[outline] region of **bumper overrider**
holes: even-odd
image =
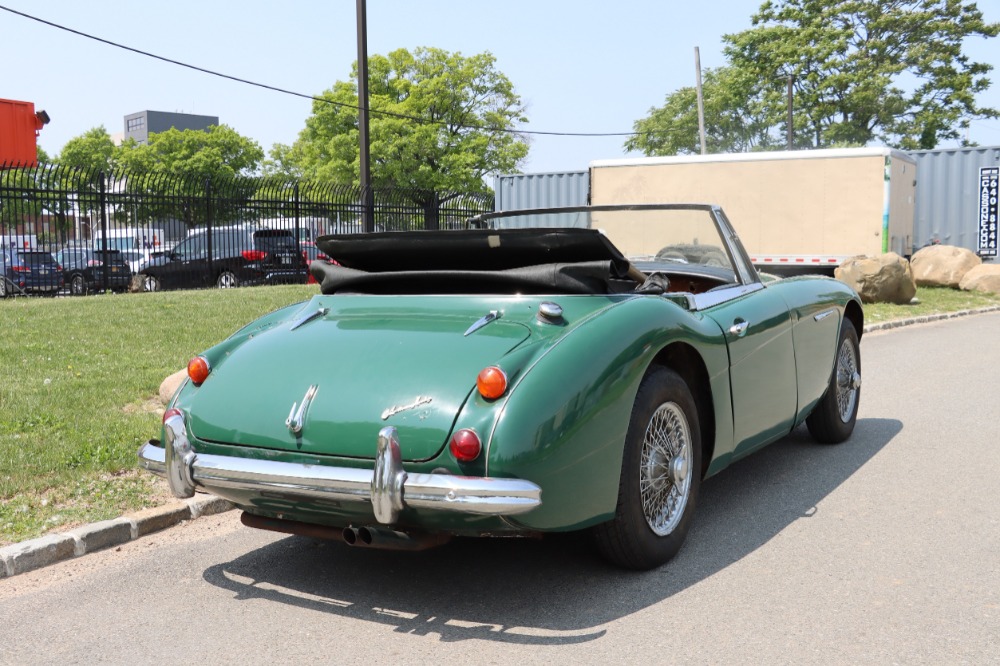
[[[176,413],[164,420],[165,443],[151,440],[139,448],[138,456],[141,466],[150,472],[167,478],[172,493],[179,498],[192,497],[198,487],[225,497],[227,489],[253,492],[278,491],[288,495],[333,500],[348,503],[371,503],[377,522],[387,525],[394,524],[403,508],[440,510],[472,515],[499,516],[522,514],[541,506],[541,488],[535,484],[521,479],[461,476],[444,474],[408,473],[403,469],[398,435],[394,427],[384,427],[379,431],[374,469],[363,469],[272,461],[195,453],[188,439],[183,415]]]

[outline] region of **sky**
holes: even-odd
[[[547,132],[624,133],[675,90],[695,83],[694,49],[699,48],[702,68],[723,66],[722,35],[746,30],[761,0],[503,0],[367,0],[368,55],[426,46],[471,55],[489,50],[526,105],[529,123],[521,129]],[[293,144],[311,112],[310,100],[227,80],[125,51],[0,10],[0,39],[5,53],[0,74],[0,98],[32,102],[52,118],[39,135],[39,145],[52,157],[72,138],[102,124],[111,135],[123,132],[123,116],[144,110],[173,111],[214,116],[269,151],[275,143]],[[348,80],[357,54],[356,1],[176,0],[164,4],[127,0],[0,0],[0,5],[76,30],[181,62],[306,95],[318,95],[339,80]],[[626,157],[623,137],[533,137],[523,173],[542,173],[585,170],[592,160]],[[965,44],[969,57],[995,65],[991,89],[979,97],[980,104],[1000,108],[1000,40],[974,39]],[[973,121],[967,138],[984,146],[1000,145],[1000,120]],[[988,21],[1000,21],[1000,0],[981,0],[977,3]]]

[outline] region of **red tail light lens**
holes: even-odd
[[[449,447],[452,454],[459,462],[470,462],[476,459],[480,455],[482,448],[481,442],[476,432],[470,429],[463,429],[455,432],[449,444]]]
[[[195,385],[201,385],[208,377],[211,371],[208,361],[203,356],[197,356],[190,360],[187,367],[188,376]]]
[[[241,253],[244,258],[248,261],[260,261],[264,259],[266,255],[265,251],[255,250],[246,250]]]
[[[31,268],[28,266],[22,266],[16,265],[11,267],[14,272],[27,273],[31,271]]]
[[[503,370],[496,366],[490,366],[481,370],[477,378],[477,388],[479,392],[484,398],[492,400],[498,398],[503,395],[507,388],[508,380],[506,375]]]
[[[165,424],[168,419],[177,416],[183,416],[181,411],[176,408],[171,408],[173,409],[166,410],[163,416],[162,420]]]

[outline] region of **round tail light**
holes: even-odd
[[[500,368],[496,366],[490,366],[481,370],[477,378],[477,388],[479,392],[484,398],[492,400],[501,397],[506,390],[508,383],[508,379],[506,373]]]
[[[449,446],[451,453],[459,462],[470,462],[476,459],[480,454],[482,449],[482,445],[479,437],[475,431],[470,429],[462,429],[455,432],[451,439]]]
[[[188,364],[187,369],[188,376],[195,385],[201,385],[209,376],[211,369],[207,359],[201,356],[198,356],[191,359]]]

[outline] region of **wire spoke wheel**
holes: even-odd
[[[692,451],[690,431],[687,421],[679,406],[674,403],[667,403],[660,406],[653,415],[646,429],[640,463],[639,478],[640,493],[643,513],[649,527],[659,536],[670,534],[676,527],[684,513],[691,487],[690,466]]]
[[[840,346],[837,363],[837,384],[836,393],[839,416],[843,422],[847,422],[854,412],[860,386],[860,375],[854,347],[846,338]]]
[[[673,557],[682,546],[696,507],[702,472],[701,432],[698,412],[690,387],[675,371],[664,367],[652,367],[642,380],[634,404],[624,445],[618,503],[614,518],[594,527],[595,542],[602,555],[613,563],[629,569],[644,570],[659,566]]]
[[[856,424],[861,392],[861,360],[858,334],[852,322],[845,318],[842,323],[839,341],[833,360],[833,368],[826,393],[815,406],[807,418],[806,423],[810,433],[817,442],[825,444],[834,444],[842,442],[849,438]]]

